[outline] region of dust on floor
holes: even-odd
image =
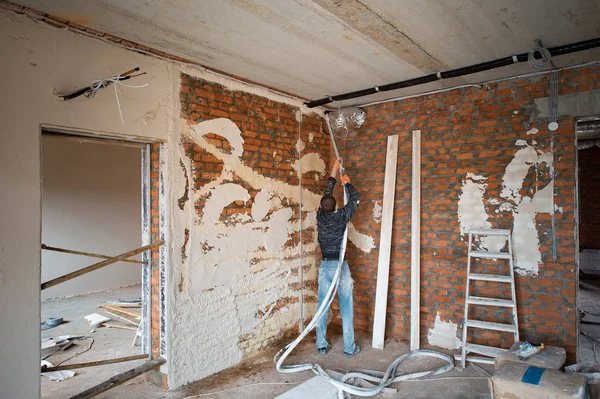
[[[54,300],[48,300],[41,303],[41,317],[42,321],[52,317],[62,317],[66,322],[56,327],[41,331],[41,338],[56,337],[63,335],[85,335],[93,339],[77,341],[75,346],[68,349],[63,352],[57,352],[46,359],[55,365],[65,360],[64,365],[116,358],[141,354],[141,345],[131,347],[135,331],[102,327],[91,333],[92,329],[84,317],[89,314],[96,313],[111,317],[97,307],[109,301],[117,301],[121,299],[139,298],[142,294],[140,285]],[[45,399],[53,399],[68,398],[133,367],[144,363],[144,359],[129,362],[72,370],[77,373],[73,378],[60,382],[51,381],[45,377],[41,377],[41,397]],[[66,359],[87,349],[92,344],[91,350],[67,360]],[[128,325],[116,320],[113,324]]]

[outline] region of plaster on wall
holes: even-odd
[[[382,209],[383,209],[379,201],[375,201],[372,214],[373,214],[373,219],[376,223],[380,223],[381,221],[382,213]]]
[[[296,160],[291,166],[298,173],[302,172],[303,173],[314,171],[319,172],[321,175],[325,173],[325,164],[318,153],[309,153],[302,156],[300,160]]]
[[[291,235],[300,230],[300,221],[292,218],[296,209],[300,190],[298,186],[265,176],[248,166],[242,161],[243,143],[240,129],[230,120],[222,118],[195,124],[180,120],[180,134],[223,162],[223,169],[220,175],[199,189],[189,188],[189,199],[183,209],[172,208],[174,248],[183,248],[174,252],[174,274],[181,287],[173,299],[175,303],[172,325],[178,340],[172,342],[173,367],[177,367],[177,374],[169,373],[169,387],[174,388],[237,364],[247,351],[254,351],[283,329],[292,327],[299,319],[298,307],[289,305],[297,302],[299,278],[297,271],[299,247]],[[303,230],[316,232],[316,213],[321,195],[302,188]],[[170,169],[172,191],[179,193],[185,189],[185,174],[190,175],[191,162],[179,147],[175,150],[185,166],[175,165]],[[324,172],[325,164],[318,154],[308,153],[302,159],[302,171]],[[204,136],[210,132],[226,138],[233,149],[231,155],[214,146]],[[250,216],[246,213],[232,215],[222,210],[233,201],[243,201],[250,210]],[[356,244],[367,251],[374,246],[371,238],[355,231]],[[315,258],[305,257],[302,264],[311,266],[304,279],[316,278]],[[316,234],[312,234],[312,241],[303,243],[304,254],[318,249]],[[207,200],[200,216],[196,215],[194,203],[202,199]],[[217,320],[219,315],[227,314],[227,324]],[[307,312],[315,310],[313,304],[308,303],[304,305]],[[192,344],[197,350],[190,356],[188,349]],[[184,231],[189,231],[189,241],[185,242]],[[202,342],[193,341],[195,337],[202,337]],[[204,335],[210,335],[209,341],[204,341]],[[226,352],[216,351],[215,347],[221,348]],[[250,190],[256,190],[253,199]],[[194,332],[194,325],[200,330]]]
[[[451,350],[458,349],[461,347],[461,341],[457,336],[458,326],[450,320],[446,322],[441,319],[441,313],[437,312],[436,318],[434,323],[434,327],[429,329],[428,338],[428,344]]]
[[[469,173],[463,180],[458,206],[458,218],[462,234],[468,233],[469,229],[489,229],[493,227],[488,220],[488,216],[484,202],[495,203],[502,201],[495,212],[511,214],[514,221],[512,234],[513,242],[513,254],[515,261],[515,271],[522,275],[537,275],[539,266],[542,260],[540,249],[539,234],[537,230],[536,214],[553,212],[552,199],[554,188],[552,153],[535,149],[536,141],[518,140],[514,144],[520,148],[506,167],[502,179],[502,189],[500,193],[500,199],[494,198],[484,199],[487,183],[486,177]],[[482,250],[499,251],[507,242],[500,237],[483,237],[479,245]],[[533,167],[535,174],[535,179],[545,180],[545,185],[539,191],[536,184],[531,190],[523,190],[526,177]]]

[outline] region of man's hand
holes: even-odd
[[[345,175],[342,175],[340,179],[343,186],[344,185],[348,183],[350,183],[350,179],[348,175],[347,174],[343,174]]]

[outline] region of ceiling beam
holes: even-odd
[[[411,64],[423,72],[427,73],[436,72],[449,69],[449,67],[432,55],[421,45],[417,43],[404,33],[383,15],[369,7],[366,0],[311,0],[344,22],[354,29],[387,49],[401,59]]]

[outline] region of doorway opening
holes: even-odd
[[[153,315],[153,308],[161,308],[155,295],[161,288],[153,286],[153,276],[161,274],[160,252],[161,247],[158,188],[158,158],[161,144],[87,135],[61,130],[41,129],[42,218],[41,255],[41,320],[42,370],[41,387],[42,397],[72,396],[117,374],[143,363],[151,355],[161,355],[152,331],[163,315]],[[67,377],[58,385],[53,379]]]
[[[578,211],[577,258],[579,273],[578,296],[577,300],[579,311],[579,329],[578,362],[595,363],[600,363],[600,117],[581,118],[576,121],[577,171],[577,207]]]

